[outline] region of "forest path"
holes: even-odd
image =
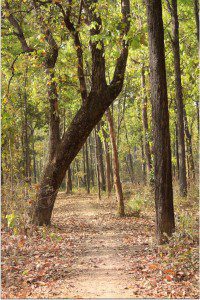
[[[116,203],[111,199],[103,198],[100,202],[95,196],[83,195],[71,195],[63,198],[63,194],[60,194],[55,209],[53,220],[62,230],[66,230],[70,235],[73,246],[73,263],[68,274],[59,284],[53,294],[60,298],[130,298],[137,297],[139,289],[133,275],[136,274],[130,259],[139,257],[147,248],[147,243],[148,237],[146,234],[151,231],[152,226],[143,219],[133,218],[119,218],[116,214]],[[139,235],[139,232],[143,232],[144,236]],[[66,256],[68,254],[66,248]],[[143,228],[139,229],[142,225]]]
[[[66,196],[66,193],[59,193],[53,213],[52,226],[48,227],[30,227],[25,236],[23,228],[17,235],[8,227],[3,227],[2,238],[2,299],[31,299],[88,298],[184,298],[199,299],[198,294],[198,249],[197,243],[191,242],[185,247],[186,239],[179,245],[175,245],[175,251],[172,256],[171,246],[157,247],[154,242],[155,233],[154,214],[153,210],[147,209],[142,211],[140,217],[128,217],[120,218],[115,214],[117,204],[114,199],[108,199],[104,196],[100,202],[96,195],[76,194]]]

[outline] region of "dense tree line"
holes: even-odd
[[[2,28],[3,41],[2,54],[3,60],[2,83],[3,89],[2,128],[2,184],[10,186],[13,193],[16,182],[36,187],[37,195],[33,210],[33,222],[39,225],[50,224],[55,200],[60,188],[64,188],[67,194],[78,188],[83,188],[89,193],[98,189],[99,198],[105,192],[109,196],[114,188],[119,208],[119,215],[125,216],[123,185],[137,183],[149,185],[155,190],[155,195],[158,241],[162,242],[166,239],[165,234],[170,236],[175,229],[173,202],[173,182],[179,181],[180,196],[186,197],[189,183],[197,179],[197,173],[199,122],[199,112],[197,78],[199,29],[199,9],[197,1],[156,0],[136,1],[132,0],[112,1],[82,0],[14,1],[4,0]]]

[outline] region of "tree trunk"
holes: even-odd
[[[156,223],[158,243],[163,243],[167,241],[167,236],[171,236],[175,229],[174,211],[173,204],[172,176],[171,163],[170,133],[169,132],[169,121],[168,102],[166,77],[165,60],[164,37],[164,33],[162,15],[162,7],[161,0],[146,0],[148,31],[149,43],[150,65],[151,98],[152,106],[153,139],[154,141],[154,164],[155,186]]]
[[[66,194],[72,193],[72,177],[71,166],[69,166],[69,167],[66,174]]]
[[[134,175],[133,160],[131,152],[131,147],[129,142],[127,129],[125,121],[124,120],[124,124],[125,130],[126,138],[128,146],[128,154],[126,158],[127,166],[130,177],[132,183],[134,183]],[[129,166],[130,163],[130,168]],[[128,161],[127,159],[128,157]]]
[[[90,170],[89,161],[88,146],[88,140],[87,138],[86,142],[85,146],[86,145],[85,149],[86,155],[86,171],[87,191],[88,195],[90,192]]]
[[[199,2],[198,0],[194,0],[194,10],[195,14],[196,28],[197,39],[199,43]]]
[[[83,104],[76,114],[71,123],[68,129],[60,141],[59,128],[59,119],[57,106],[58,104],[56,96],[56,87],[53,73],[50,71],[54,68],[58,54],[58,48],[50,30],[45,27],[45,39],[49,44],[51,52],[46,58],[46,63],[48,63],[50,80],[49,93],[53,95],[50,99],[50,151],[49,160],[46,166],[41,180],[39,193],[38,192],[33,214],[33,223],[40,225],[44,224],[49,225],[55,200],[60,186],[65,176],[67,169],[82,147],[92,130],[98,123],[107,109],[116,98],[122,90],[128,54],[128,45],[122,37],[122,49],[116,63],[112,81],[107,85],[106,81],[105,60],[103,40],[100,41],[101,49],[97,47],[98,41],[93,41],[92,37],[101,34],[102,22],[99,14],[97,15],[94,8],[89,1],[84,1],[84,8],[90,23],[95,22],[98,26],[90,28],[90,46],[92,61],[92,71],[90,92],[88,94],[84,89],[84,98],[81,94]],[[122,0],[121,7],[122,19],[123,27],[122,25],[121,37],[125,36],[128,32],[130,27],[130,4],[129,0]],[[75,44],[78,42],[78,35],[71,22],[68,15],[64,13],[64,21],[67,28],[70,27],[76,39]],[[80,89],[82,89],[82,82],[84,79],[83,69],[78,66],[78,73],[80,84]],[[82,50],[81,45],[76,46],[77,54],[77,58],[81,60],[81,54]]]
[[[179,180],[179,158],[178,143],[178,134],[177,123],[175,124],[176,132],[176,155],[177,169],[177,177]]]
[[[91,179],[93,188],[95,186],[94,177],[94,167],[93,158],[93,154],[92,139],[92,134],[90,134],[89,139],[90,156],[90,167]]]
[[[106,187],[105,172],[104,168],[103,151],[103,147],[101,139],[99,135],[97,133],[97,139],[98,155],[99,167],[100,175],[101,189],[104,191],[106,191]],[[97,128],[97,132],[100,133],[101,127],[100,128],[100,123],[98,123]]]
[[[187,154],[188,158],[188,170],[191,172],[188,172],[188,174],[191,173],[191,178],[194,179],[195,179],[195,171],[193,155],[192,144],[192,138],[189,129],[187,117],[186,112],[184,107],[184,111],[185,127],[186,143]]]
[[[114,174],[114,178],[115,190],[118,202],[119,208],[119,214],[120,216],[124,216],[125,214],[124,203],[122,187],[121,180],[120,181],[119,166],[118,153],[116,144],[116,140],[114,128],[113,118],[111,114],[109,108],[106,112],[106,116],[108,121],[109,127],[110,137],[112,145],[113,153],[113,160]]]
[[[102,131],[104,140],[104,144],[106,160],[106,180],[107,194],[109,198],[111,193],[112,188],[111,181],[111,169],[110,154],[109,145],[107,139],[108,139],[108,135],[104,128],[103,127],[102,125]]]
[[[177,11],[177,0],[172,0],[172,5],[170,10],[172,18],[172,44],[174,59],[175,81],[176,98],[177,118],[178,139],[179,159],[179,183],[180,195],[183,197],[187,196],[187,188],[186,165],[185,147],[184,130],[184,111],[182,89],[181,77],[180,58],[179,34],[179,23]]]
[[[143,92],[142,103],[142,119],[143,125],[144,143],[144,147],[146,159],[146,163],[147,171],[148,182],[149,182],[152,165],[151,160],[151,153],[150,149],[149,140],[148,134],[149,134],[147,110],[147,101],[146,88],[145,77],[145,73],[144,66],[142,66],[141,75],[141,83]]]
[[[95,151],[96,165],[97,181],[98,193],[98,197],[100,201],[101,199],[101,188],[100,175],[99,164],[99,160],[98,155],[99,157],[98,148],[98,142],[97,131],[96,126],[94,131],[95,133]]]

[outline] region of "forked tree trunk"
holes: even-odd
[[[95,22],[96,25],[90,29],[90,45],[92,60],[92,65],[91,88],[89,93],[87,93],[84,76],[82,49],[79,39],[79,34],[70,19],[69,15],[62,11],[66,28],[70,30],[74,38],[74,41],[77,52],[78,66],[78,74],[82,101],[82,105],[73,119],[68,129],[60,140],[59,127],[59,123],[57,93],[53,70],[58,54],[58,48],[51,32],[48,28],[44,28],[45,35],[46,40],[49,44],[51,52],[47,57],[48,69],[50,84],[49,88],[50,114],[50,153],[49,160],[45,168],[34,208],[33,217],[33,222],[39,225],[50,224],[53,207],[60,186],[64,178],[67,169],[82,147],[92,130],[98,123],[107,109],[116,98],[122,90],[128,54],[128,45],[122,37],[122,47],[121,52],[117,60],[113,77],[109,86],[106,82],[105,60],[103,40],[100,41],[101,49],[97,47],[98,41],[94,41],[92,37],[101,34],[102,23],[100,15],[97,15],[93,5],[97,1],[83,1],[85,11],[88,16],[90,23]],[[121,4],[122,22],[123,24],[121,32],[121,36],[125,36],[128,32],[130,27],[130,4],[129,0],[122,0]]]
[[[118,153],[116,143],[115,131],[114,128],[113,119],[109,109],[106,112],[106,116],[108,121],[109,127],[110,137],[112,145],[113,153],[113,160],[114,178],[114,182],[116,195],[119,207],[119,214],[120,216],[124,216],[125,214],[124,201],[122,188],[121,179],[120,181],[119,166]]]
[[[161,0],[146,0],[148,31],[149,42],[150,64],[151,99],[152,105],[153,140],[154,142],[154,164],[155,186],[156,223],[158,244],[168,241],[167,236],[171,236],[175,229],[174,210],[173,203],[172,177],[170,140],[169,125],[168,100],[167,93],[166,73],[165,64],[164,33],[162,15],[162,5]]]

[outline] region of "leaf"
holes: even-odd
[[[163,271],[165,274],[170,274],[174,275],[175,273],[175,271],[171,269],[167,269]]]
[[[159,265],[157,264],[153,264],[149,265],[149,268],[153,270],[157,270],[160,269]]]
[[[164,278],[168,281],[172,281],[173,279],[173,277],[169,275],[166,275]]]

